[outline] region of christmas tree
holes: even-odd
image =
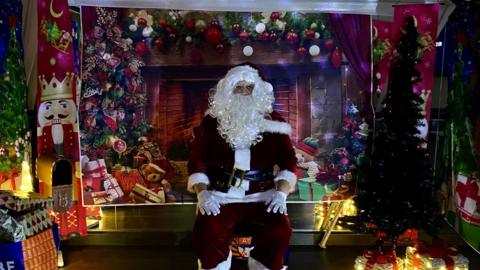
[[[453,88],[449,93],[448,102],[448,114],[446,118],[446,128],[444,146],[444,158],[447,169],[455,175],[462,173],[468,176],[476,170],[475,158],[474,158],[472,137],[473,138],[471,121],[468,117],[467,107],[467,102],[464,95],[465,89],[465,83],[463,78],[464,64],[462,60],[463,44],[459,40],[457,50],[457,54],[458,60],[455,64],[452,84]],[[446,174],[447,176],[452,174]]]
[[[27,89],[25,82],[25,72],[19,45],[16,35],[16,19],[12,17],[10,23],[10,32],[9,45],[4,65],[4,73],[0,77],[0,175],[7,174],[13,170],[19,170],[24,157],[25,151],[29,150],[29,140],[30,134],[28,126],[28,120],[26,98]]]
[[[359,186],[359,193],[356,199],[356,204],[359,210],[358,218],[369,230],[378,236],[380,245],[385,237],[393,241],[394,248],[399,237],[408,229],[424,229],[432,235],[436,233],[436,213],[438,205],[435,199],[434,181],[428,151],[422,146],[427,142],[419,136],[418,128],[420,121],[424,117],[420,106],[423,102],[420,96],[413,92],[413,85],[420,80],[420,72],[414,68],[419,60],[419,45],[417,41],[418,34],[414,17],[408,17],[397,47],[397,52],[391,69],[389,90],[382,113],[381,121],[377,125],[370,168],[367,174],[367,178]]]
[[[91,33],[86,33],[84,39],[83,83],[80,112],[82,135],[81,133],[82,152],[92,160],[106,157],[107,165],[111,166],[118,163],[123,164],[127,163],[128,155],[124,154],[128,148],[138,144],[138,138],[145,135],[148,130],[148,125],[146,121],[144,112],[146,99],[146,95],[140,70],[144,63],[132,45],[132,40],[124,36],[122,29],[118,24],[118,12],[103,8],[97,8],[98,21]]]
[[[330,165],[338,169],[341,174],[353,171],[361,165],[364,155],[364,151],[366,148],[366,141],[368,134],[368,124],[366,124],[365,120],[360,117],[359,111],[355,105],[349,101],[345,110],[342,129],[340,131],[336,136],[334,142],[334,150],[330,153],[328,158]]]

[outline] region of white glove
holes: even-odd
[[[220,203],[218,199],[212,192],[207,190],[204,190],[197,194],[198,203],[197,204],[197,209],[200,211],[202,215],[206,215],[205,214],[209,215],[213,214],[215,216],[219,214],[220,212]]]
[[[265,205],[268,205],[267,212],[270,212],[283,214],[287,215],[287,208],[286,201],[287,195],[283,192],[279,191],[275,191],[272,195],[265,203]]]

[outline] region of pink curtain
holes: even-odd
[[[350,64],[363,84],[363,89],[366,90],[371,91],[371,43],[370,16],[366,15],[340,14],[329,14],[330,22],[334,33],[337,39],[341,49],[347,58]]]

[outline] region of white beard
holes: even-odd
[[[60,124],[53,124],[51,128],[52,135],[52,139],[54,144],[63,144],[64,139],[64,135],[63,126]]]
[[[225,106],[224,111],[216,115],[218,122],[218,130],[221,136],[235,149],[247,149],[261,141],[263,137],[261,134],[264,130],[265,120],[265,113],[268,111],[260,111],[256,105],[252,96],[246,96],[234,95],[231,99],[229,106]]]

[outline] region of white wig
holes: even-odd
[[[235,149],[247,148],[263,140],[261,134],[264,130],[265,120],[265,116],[273,111],[272,105],[274,101],[273,88],[271,84],[263,80],[259,75],[257,70],[248,65],[241,65],[233,68],[229,70],[224,78],[220,80],[209,96],[209,107],[207,114],[217,119],[219,125],[218,129],[222,137]],[[254,84],[254,88],[252,94],[248,96],[237,95],[233,94],[236,83],[240,81],[244,81]]]

